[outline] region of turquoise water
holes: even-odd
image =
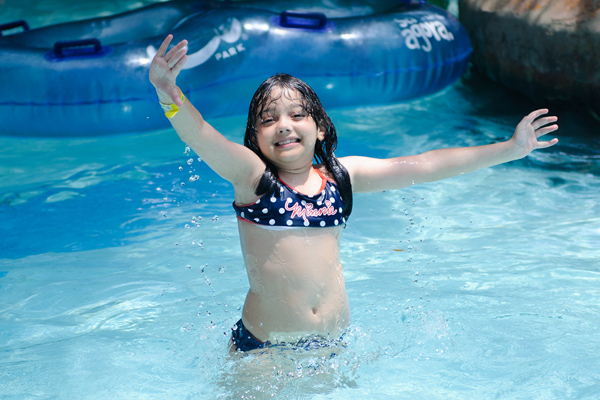
[[[0,138],[0,397],[8,399],[239,399],[243,398],[344,399],[595,399],[600,398],[600,208],[597,200],[600,187],[600,124],[582,114],[556,108],[560,120],[559,145],[533,154],[526,159],[444,181],[378,194],[356,195],[353,214],[343,235],[342,257],[352,314],[345,347],[334,357],[318,352],[285,352],[240,358],[227,354],[230,328],[238,319],[248,285],[239,247],[230,187],[192,154],[185,154],[185,147],[171,130],[144,134],[62,140],[54,139]],[[484,144],[508,137],[521,117],[537,106],[473,75],[436,96],[404,104],[329,111],[339,133],[339,156],[354,154],[381,157],[412,154],[442,147]],[[228,137],[241,142],[244,116],[212,121]]]

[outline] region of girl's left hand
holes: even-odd
[[[540,109],[530,113],[530,114],[523,118],[516,128],[513,136],[511,140],[521,149],[523,158],[525,156],[535,149],[546,148],[555,145],[558,141],[557,137],[549,141],[538,141],[538,138],[549,133],[557,130],[559,125],[555,124],[547,126],[549,124],[557,121],[559,119],[554,116],[550,116],[539,118],[541,116],[548,113],[549,109]]]

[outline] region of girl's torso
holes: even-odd
[[[309,333],[337,337],[340,330],[348,326],[349,310],[342,269],[339,256],[339,241],[345,221],[343,214],[343,202],[334,182],[328,180],[319,170],[315,169],[321,179],[320,188],[313,194],[303,194],[283,182],[266,193],[254,203],[244,206],[234,205],[239,221],[240,240],[250,283],[250,289],[244,306],[243,319],[247,329],[260,340],[292,342]]]

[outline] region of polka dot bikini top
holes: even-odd
[[[310,196],[300,193],[281,181],[281,185],[266,193],[254,203],[249,205],[239,206],[233,203],[233,207],[239,219],[268,227],[333,227],[345,224],[346,220],[343,216],[343,202],[335,183],[327,179],[320,171],[315,169],[322,179],[321,189],[316,195]]]

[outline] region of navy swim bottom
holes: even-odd
[[[258,339],[247,330],[241,319],[240,319],[232,330],[232,341],[234,346],[237,351],[243,351],[243,352],[252,350],[259,349],[270,346],[270,341],[263,342]]]
[[[338,347],[346,347],[346,344],[341,337],[333,340],[320,337],[310,337],[302,339],[296,343],[292,344],[288,343],[271,343],[270,341],[262,342],[248,331],[242,321],[241,318],[232,329],[232,342],[235,347],[235,350],[244,352],[259,349],[270,347],[290,347],[298,349],[311,350],[322,348]]]

